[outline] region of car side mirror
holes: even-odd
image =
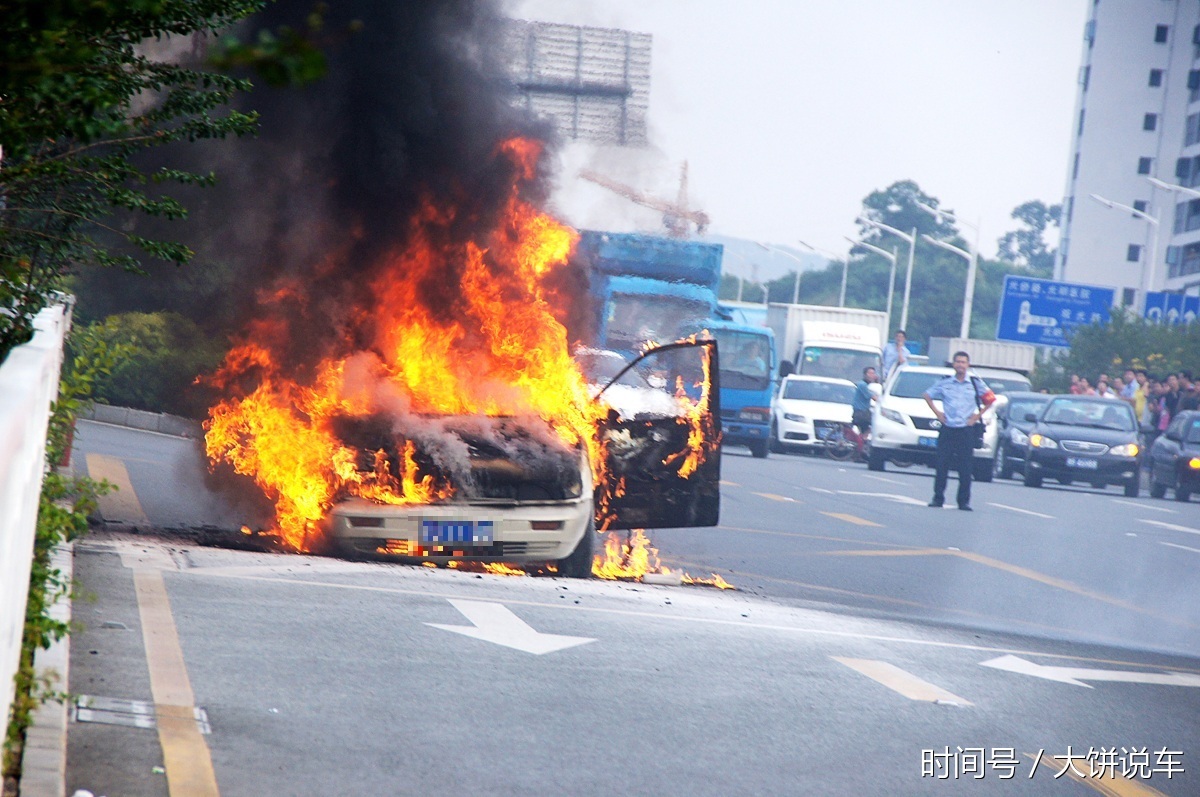
[[[1037,415],[1034,413],[1026,413],[1024,416],[1024,420],[1028,422],[1037,422]]]
[[[779,364],[779,374],[782,379],[794,373],[794,364],[790,361],[785,360]]]

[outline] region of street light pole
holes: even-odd
[[[857,219],[860,222],[877,228],[892,234],[906,241],[909,245],[909,252],[901,319],[899,329],[907,329],[908,312],[910,299],[911,284],[915,252],[915,243],[917,239],[917,228],[913,228],[910,235],[888,225],[860,215]]]
[[[962,224],[973,229],[975,233],[975,244],[970,253],[966,288],[964,300],[963,318],[960,327],[960,337],[965,339],[969,337],[970,324],[973,307],[973,299],[977,270],[979,248],[981,232],[979,224],[972,224],[960,218],[952,212],[939,209],[919,201],[913,201],[918,208],[940,220],[944,217],[956,223]],[[960,253],[965,251],[945,244],[944,248],[948,248]],[[922,236],[933,242],[942,244],[929,236]]]
[[[837,255],[813,246],[801,240],[797,239],[797,243],[809,250],[822,255],[833,260],[839,259]],[[847,253],[846,260],[844,261],[841,291],[841,297],[839,302],[839,306],[844,306],[846,282],[846,271],[848,267],[849,253]]]
[[[1143,290],[1140,304],[1144,316],[1148,299],[1148,293],[1153,288],[1158,247],[1158,238],[1160,223],[1160,219],[1130,206],[1110,200],[1097,194],[1093,193],[1089,196],[1097,202],[1111,209],[1126,211],[1148,223],[1151,230],[1151,251],[1148,270],[1143,260]]]
[[[801,272],[803,265],[803,261],[798,257],[784,250],[756,241],[756,245],[767,251],[780,254],[790,258],[798,264],[794,280],[792,304],[798,304],[801,278]]]
[[[960,329],[960,338],[968,338],[970,320],[972,308],[974,280],[977,257],[977,253],[959,248],[923,233],[921,237],[934,245],[963,257],[968,263],[968,271],[967,290],[965,291]]]
[[[891,264],[888,295],[886,309],[886,327],[891,331],[891,318],[898,257],[898,248],[894,248],[890,253],[879,247],[866,242],[853,240],[847,237],[853,246],[861,246],[877,253],[889,260]],[[903,325],[899,328],[904,329]]]

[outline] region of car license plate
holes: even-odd
[[[1068,457],[1066,461],[1068,467],[1091,470],[1094,470],[1098,468],[1099,461],[1095,459],[1078,457]]]
[[[428,519],[420,521],[419,542],[426,545],[443,545],[450,544],[473,545],[485,545],[493,543],[494,521],[447,520]]]
[[[937,446],[937,437],[925,437],[923,436],[918,438],[918,446],[928,448]]]

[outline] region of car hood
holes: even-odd
[[[1029,433],[1037,432],[1055,440],[1073,440],[1100,443],[1113,446],[1129,443],[1138,442],[1138,433],[1134,431],[1122,431],[1079,426],[1048,423],[1038,423],[1033,426]]]
[[[852,409],[850,405],[831,402],[791,399],[777,399],[776,408],[781,412],[792,413],[802,415],[808,418],[849,422],[852,417]]]

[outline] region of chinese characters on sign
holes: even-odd
[[[983,778],[990,772],[1000,779],[1012,779],[1028,765],[1027,778],[1033,778],[1039,765],[1053,770],[1055,779],[1069,773],[1076,778],[1147,780],[1156,775],[1170,779],[1185,772],[1182,751],[1163,748],[1155,750],[1144,747],[1089,747],[1086,752],[1075,753],[1070,745],[1064,755],[1047,754],[1044,749],[1025,756],[1026,762],[1017,756],[1015,748],[959,748],[925,749],[921,750],[921,777],[938,779]]]
[[[1068,347],[1071,333],[1076,327],[1107,322],[1114,297],[1114,289],[1090,285],[1057,282],[1008,274],[1005,278],[996,336],[998,340],[1006,340],[1039,345]]]

